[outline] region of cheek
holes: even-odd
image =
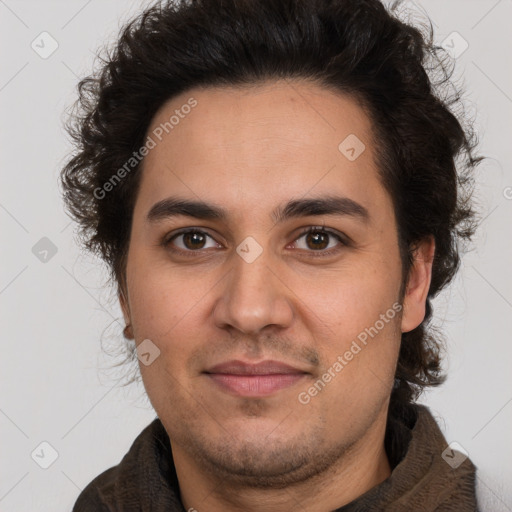
[[[399,326],[399,315],[392,309],[387,311],[387,323],[379,318],[380,312],[365,319],[352,319],[354,324],[348,325],[332,343],[323,342],[323,356],[321,374],[305,388],[299,398],[304,403],[307,399],[317,414],[332,418],[334,423],[354,427],[379,411],[390,395],[393,383],[400,341]],[[352,322],[348,315],[346,325]],[[385,308],[382,313],[386,315]]]
[[[368,400],[370,404],[377,404],[388,396],[393,381],[400,342],[400,323],[401,307],[398,301],[400,270],[399,264],[389,264],[381,258],[373,257],[372,264],[364,265],[353,265],[346,269],[338,270],[316,281],[314,289],[301,289],[302,296],[307,297],[303,311],[311,323],[308,327],[318,335],[316,347],[322,355],[322,372],[329,372],[331,376],[325,374],[325,380],[329,380],[327,393],[321,393],[327,401],[333,400],[333,408],[341,414],[343,408],[359,407],[358,400]]]
[[[205,334],[198,327],[205,323],[200,319],[202,300],[207,290],[203,285],[194,286],[190,279],[182,276],[177,272],[170,273],[168,269],[144,268],[140,265],[138,274],[132,273],[129,283],[132,318],[135,338],[138,344],[148,338],[158,347],[159,355],[151,364],[147,366],[139,362],[140,371],[148,396],[157,412],[165,415],[166,408],[177,404],[189,384],[185,367],[191,352],[198,347]],[[198,282],[203,280],[196,278]]]
[[[400,271],[399,265],[390,266],[375,259],[365,263],[362,257],[360,262],[342,267],[331,272],[317,272],[313,275],[300,278],[294,276],[294,280],[290,287],[300,299],[296,304],[315,325],[315,331],[325,325],[325,335],[338,337],[344,340],[355,337],[362,331],[375,323],[381,315],[386,313],[398,299]]]
[[[177,268],[171,268],[167,262],[164,267],[161,263],[151,264],[136,255],[132,259],[128,268],[128,282],[130,297],[130,307],[136,340],[147,338],[158,340],[163,340],[191,318],[200,307],[202,298],[214,285],[214,279],[210,284],[207,275],[202,276]]]

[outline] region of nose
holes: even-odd
[[[219,296],[216,302],[214,310],[214,322],[220,328],[233,328],[245,334],[257,334],[264,329],[270,326],[281,328],[290,327],[294,316],[293,303],[293,293],[280,274],[276,260],[271,258],[268,250],[264,250],[256,260],[249,262],[237,254],[234,254],[231,271],[227,275],[218,289]]]

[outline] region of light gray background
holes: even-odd
[[[116,359],[104,355],[100,348],[101,338],[108,349],[122,345],[120,310],[111,292],[103,286],[106,273],[98,261],[82,252],[73,237],[73,227],[64,212],[56,181],[69,147],[62,125],[63,110],[75,100],[75,86],[81,76],[89,73],[96,48],[116,37],[119,26],[148,2],[114,0],[64,1],[0,0],[0,44],[2,49],[0,73],[0,165],[1,169],[0,216],[2,239],[0,274],[0,302],[2,326],[0,425],[1,438],[0,510],[20,512],[70,510],[79,492],[96,475],[119,462],[139,432],[155,417],[140,384],[121,389],[116,382],[123,370],[107,370]],[[457,76],[466,83],[468,108],[477,112],[482,152],[490,158],[478,168],[478,201],[485,220],[475,242],[477,248],[465,256],[459,278],[435,303],[435,314],[448,339],[448,383],[421,399],[432,408],[449,442],[456,441],[466,449],[478,468],[478,489],[484,511],[512,511],[512,343],[510,334],[512,326],[512,250],[510,222],[512,213],[511,130],[512,93],[510,64],[512,0],[428,0],[408,3],[417,11],[421,6],[433,20],[439,43],[456,30],[470,45],[457,59]],[[45,60],[30,47],[44,30],[58,42],[59,48]],[[31,250],[42,237],[49,237],[58,252],[43,263]],[[58,452],[58,459],[46,470],[36,463],[50,462],[51,450],[40,443],[46,441]]]

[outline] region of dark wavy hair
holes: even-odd
[[[470,241],[477,227],[473,196],[473,170],[482,158],[474,155],[478,139],[466,117],[460,91],[451,80],[454,68],[452,58],[433,42],[432,23],[422,25],[423,31],[400,18],[401,1],[387,8],[378,0],[181,0],[160,2],[146,9],[124,27],[113,49],[108,49],[98,69],[78,84],[79,97],[66,126],[76,150],[61,173],[60,183],[68,212],[78,222],[80,241],[108,264],[111,279],[119,291],[124,290],[126,262],[134,203],[140,178],[140,163],[102,199],[96,192],[143,146],[152,118],[165,101],[195,86],[242,87],[278,79],[304,79],[354,98],[370,116],[381,180],[393,200],[405,283],[416,244],[430,235],[435,239],[436,249],[424,321],[415,329],[403,335],[389,411],[393,417],[407,416],[424,387],[438,385],[446,379],[441,367],[442,337],[431,326],[432,298],[451,281],[459,266],[461,244]]]

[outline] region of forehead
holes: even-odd
[[[362,202],[386,200],[375,163],[371,121],[355,100],[348,96],[335,93],[315,84],[305,82],[277,81],[249,87],[235,88],[216,87],[192,89],[173,98],[164,104],[153,118],[147,133],[155,144],[144,159],[139,197],[146,210],[154,203],[168,196],[178,195],[221,203],[233,208],[239,216],[262,209],[272,211],[276,205],[292,197],[338,193]]]

